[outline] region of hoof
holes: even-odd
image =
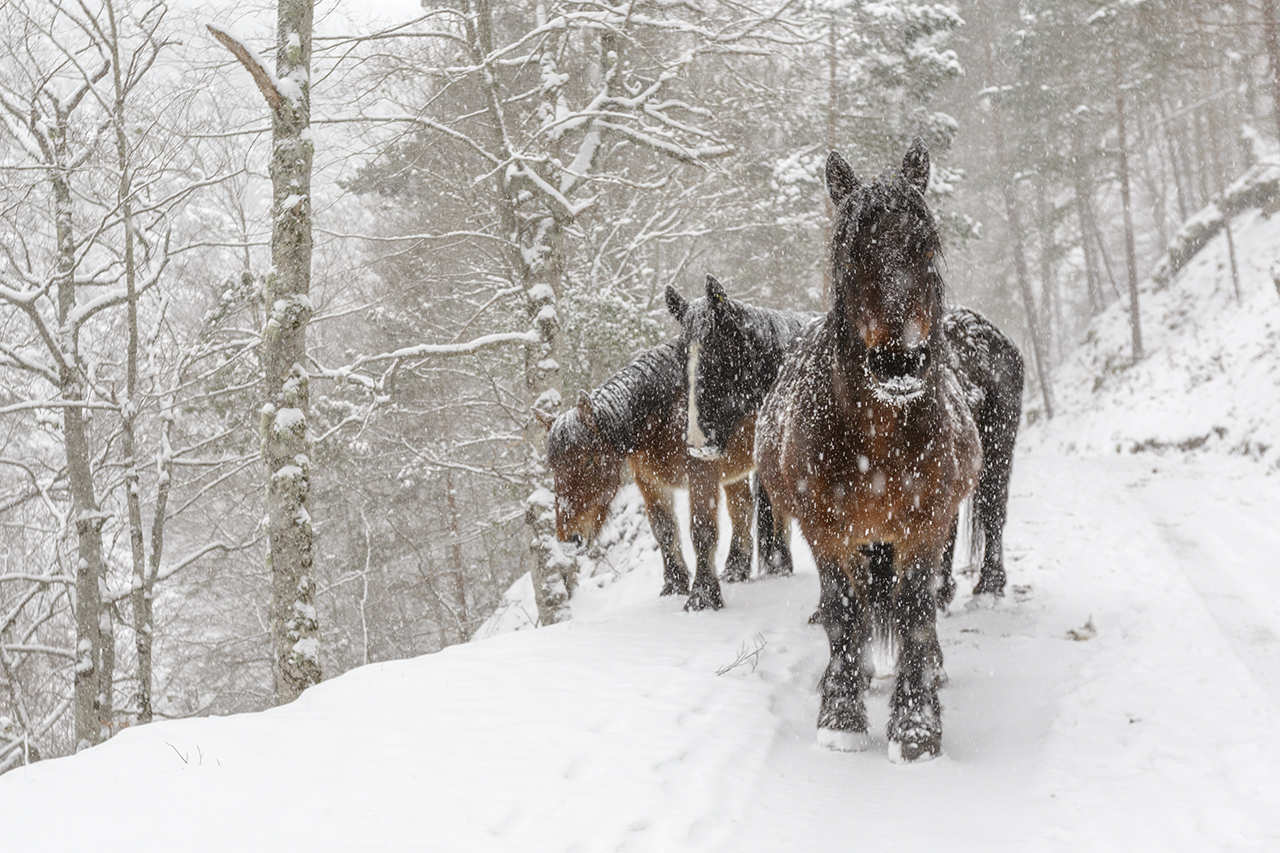
[[[684,605],[684,610],[691,612],[707,610],[718,610],[724,608],[723,600],[719,589],[710,590],[700,587],[695,587]]]
[[[793,574],[793,566],[789,551],[782,550],[768,556],[763,562],[762,575],[770,577],[776,577],[789,576]]]
[[[888,729],[889,751],[890,758],[896,763],[904,763],[930,759],[941,754],[942,726],[935,699],[906,713],[898,712],[892,714]]]
[[[690,590],[688,578],[681,580],[666,580],[660,594],[661,596],[678,595],[688,595]]]
[[[834,751],[849,752],[860,752],[866,750],[871,744],[871,739],[866,731],[848,731],[826,728],[819,728],[817,732],[817,741],[820,746]]]
[[[847,695],[829,695],[822,698],[820,712],[818,718],[818,729],[820,733],[825,731],[856,732],[867,732],[867,719],[865,705],[860,696]]]
[[[973,591],[974,596],[989,595],[995,598],[1003,597],[1004,593],[1005,579],[1002,573],[999,576],[983,572]]]
[[[953,600],[956,592],[957,585],[953,576],[950,573],[946,573],[941,581],[937,595],[937,610],[945,612]]]
[[[747,582],[750,578],[750,567],[749,563],[742,565],[734,565],[730,562],[726,567],[721,577],[722,582],[732,583]]]
[[[939,737],[935,739],[923,739],[900,741],[890,740],[888,748],[888,756],[891,762],[898,764],[904,764],[931,760],[940,756],[942,751]]]

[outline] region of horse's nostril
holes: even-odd
[[[927,347],[921,346],[904,350],[887,347],[878,347],[870,350],[868,354],[868,368],[877,379],[884,380],[908,377],[921,378],[929,366],[929,353]]]

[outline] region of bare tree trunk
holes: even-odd
[[[1085,267],[1087,292],[1091,315],[1095,316],[1101,312],[1104,306],[1101,289],[1100,273],[1090,236],[1087,208],[1088,183],[1084,174],[1081,151],[1082,147],[1078,132],[1073,140],[1073,152],[1072,165],[1074,188],[1074,206],[1079,226],[1080,240]]]
[[[314,150],[310,134],[310,67],[313,21],[313,0],[277,0],[277,79],[294,81],[293,92],[282,94],[278,108],[273,111],[273,154],[270,168],[273,186],[272,272],[267,278],[265,293],[269,313],[263,343],[266,403],[263,408],[264,457],[268,468],[267,502],[273,594],[271,621],[274,642],[277,702],[288,703],[322,678],[315,594],[313,535],[310,513],[309,379],[306,369],[306,331],[313,309],[309,298],[312,246],[311,168]]]
[[[535,268],[527,271],[525,294],[528,317],[539,335],[539,341],[526,346],[525,382],[531,408],[548,413],[557,411],[562,403],[562,385],[558,358],[560,325],[558,310],[563,291],[562,274],[563,226],[549,214],[536,226],[533,238],[541,256]],[[541,624],[554,624],[570,617],[568,602],[576,582],[576,562],[562,552],[555,540],[554,508],[547,496],[551,494],[544,483],[530,499],[527,520],[532,529],[531,545],[534,589]],[[531,469],[545,476],[540,449],[544,431],[539,420],[531,415],[526,424],[526,445],[529,449]]]
[[[1189,118],[1192,123],[1196,155],[1193,161],[1196,166],[1201,205],[1207,204],[1213,198],[1212,184],[1210,180],[1211,166],[1211,153],[1206,139],[1204,111],[1202,106],[1192,111]]]
[[[1014,176],[1008,160],[1000,105],[992,103],[994,138],[998,165],[1001,177],[1006,212],[1013,248],[1016,275],[1032,346],[1037,379],[1041,389],[1046,418],[1052,419],[1055,409],[1049,374],[1046,349],[1039,323],[1038,314],[1027,263],[1020,204]],[[994,67],[989,22],[984,46],[988,86],[995,84]]]
[[[1223,225],[1228,247],[1234,295],[1237,304],[1241,302],[1240,278],[1233,234],[1231,223],[1232,216],[1226,205],[1224,197],[1222,207]]]
[[[1085,202],[1085,207],[1089,222],[1090,236],[1094,243],[1113,294],[1117,300],[1121,297],[1115,272],[1100,228],[1097,220],[1097,216],[1090,198],[1086,197]]]
[[[466,578],[464,568],[461,541],[460,519],[452,473],[448,472],[446,476],[447,500],[450,517],[451,551],[457,617],[459,624],[459,642],[465,642],[468,638],[468,630],[469,618],[466,595]]]
[[[837,130],[838,80],[836,10],[832,7],[828,24],[827,67],[828,77],[827,84],[826,147],[828,152],[836,150],[838,143],[836,136]],[[824,213],[821,251],[825,253],[830,245],[835,211],[829,193],[823,192]],[[832,272],[829,263],[822,263],[822,310],[830,310],[832,303]]]
[[[1055,288],[1053,259],[1052,254],[1054,246],[1053,203],[1046,197],[1043,182],[1037,180],[1035,184],[1036,200],[1036,215],[1038,222],[1040,248],[1039,259],[1041,286],[1041,308],[1046,350],[1052,352],[1057,350],[1055,330],[1055,320],[1059,319]]]
[[[107,654],[106,646],[114,641],[110,612],[103,606],[102,593],[107,578],[102,551],[101,532],[105,518],[97,505],[88,437],[85,378],[77,361],[79,325],[70,318],[76,303],[75,277],[76,251],[72,221],[72,194],[69,175],[64,168],[69,127],[68,112],[59,105],[57,116],[56,157],[50,172],[55,209],[58,276],[58,310],[61,332],[60,394],[64,402],[63,423],[68,485],[71,497],[71,519],[76,531],[78,559],[75,588],[76,653],[74,699],[74,724],[77,751],[106,739],[112,715],[112,656]]]
[[[121,442],[125,468],[125,492],[132,561],[131,599],[138,685],[136,721],[143,725],[152,720],[152,651],[154,631],[151,602],[151,581],[148,576],[141,508],[140,479],[137,455],[136,427],[140,401],[138,374],[139,351],[137,273],[133,208],[132,167],[125,124],[126,88],[114,3],[108,1],[105,5],[109,30],[109,48],[112,58],[114,98],[113,111],[117,159],[120,175],[118,199],[123,230],[124,273],[126,286],[127,336],[126,349],[126,398],[121,406],[122,430]]]
[[[1169,115],[1169,110],[1162,92],[1161,97],[1162,112],[1166,115],[1162,122],[1163,133],[1169,150],[1169,166],[1173,176],[1176,192],[1179,215],[1179,225],[1188,218],[1188,200],[1173,128],[1172,119]]]
[[[272,269],[264,285],[268,314],[262,345],[265,398],[261,422],[263,456],[267,467],[267,515],[272,583],[271,626],[276,700],[280,705],[291,701],[322,678],[319,620],[315,605],[314,546],[310,507],[309,377],[306,367],[306,330],[313,311],[309,295],[312,247],[312,202],[310,188],[314,148],[310,132],[310,63],[312,48],[313,0],[277,0],[277,79],[289,85],[281,92],[244,46],[226,33],[210,27],[215,37],[232,51],[251,74],[273,113],[273,151],[270,166],[273,188]]]
[[[1126,136],[1126,111],[1123,74],[1120,56],[1118,51],[1115,55],[1116,98],[1119,159],[1118,174],[1121,186],[1125,236],[1126,262],[1129,290],[1129,307],[1132,344],[1135,362],[1142,359],[1143,353],[1138,288],[1138,278],[1134,231],[1131,203],[1128,161],[1128,144]]]
[[[1168,181],[1162,169],[1152,165],[1152,153],[1158,154],[1158,140],[1153,138],[1150,145],[1146,144],[1147,140],[1147,127],[1144,122],[1144,112],[1140,109],[1136,115],[1138,138],[1135,146],[1139,159],[1139,172],[1145,182],[1151,203],[1151,209],[1159,246],[1164,247],[1168,245],[1169,239],[1167,223]]]
[[[1274,122],[1276,122],[1278,138],[1280,138],[1280,29],[1277,25],[1275,0],[1262,0],[1261,5],[1264,41],[1268,62]]]

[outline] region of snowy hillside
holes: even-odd
[[[1280,220],[1245,212],[1235,221],[1243,300],[1236,305],[1221,238],[1216,238],[1165,288],[1143,292],[1147,359],[1127,368],[1128,323],[1118,307],[1099,319],[1091,339],[1058,375],[1059,417],[1026,431],[1015,465],[1007,538],[1010,594],[995,607],[971,607],[969,576],[939,627],[950,681],[944,691],[944,756],[918,765],[896,766],[886,757],[887,680],[878,680],[869,699],[873,745],[864,753],[836,753],[815,744],[816,683],[828,656],[823,631],[806,622],[818,598],[812,562],[801,546],[796,577],[726,586],[724,611],[686,614],[677,598],[658,599],[661,569],[633,489],[626,490],[601,563],[579,588],[572,622],[523,631],[519,590],[476,642],[431,656],[364,667],[311,689],[297,703],[264,713],[163,723],[132,730],[76,757],[47,761],[0,776],[0,849],[20,851],[719,851],[773,853],[796,850],[1088,851],[1280,850],[1280,472],[1280,375],[1276,374],[1280,303],[1268,269],[1280,253]]]
[[[1280,466],[1280,292],[1271,270],[1280,270],[1280,216],[1269,216],[1251,207],[1232,219],[1241,294],[1236,298],[1225,232],[1220,231],[1163,287],[1148,279],[1140,294],[1145,359],[1133,366],[1127,299],[1113,304],[1092,326],[1087,340],[1055,377],[1059,415],[1047,428],[1029,431],[1028,439],[1041,438],[1061,450],[1089,453],[1211,449],[1262,460],[1273,469]],[[1212,206],[1207,213],[1220,216]]]

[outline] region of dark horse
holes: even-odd
[[[973,595],[1003,596],[1006,579],[1003,558],[1003,531],[1007,516],[1008,491],[1024,383],[1024,362],[1016,345],[987,319],[973,310],[961,308],[945,314],[942,329],[950,350],[950,365],[962,387],[967,404],[978,429],[983,451],[983,464],[974,494],[970,542],[972,559],[981,559],[981,570]],[[942,600],[949,601],[954,593],[954,580],[950,573],[955,537],[954,525],[944,561]]]
[[[692,454],[716,459],[725,445],[739,441],[739,433],[754,435],[759,406],[779,373],[787,348],[804,327],[821,315],[810,312],[780,311],[756,307],[728,297],[720,283],[708,274],[705,298],[688,301],[669,286],[666,295],[668,309],[682,324],[681,342],[688,353],[690,394],[686,438]],[[959,379],[982,442],[984,461],[973,503],[970,561],[981,562],[981,574],[973,593],[1002,596],[1005,583],[1002,544],[1014,444],[1020,417],[1024,363],[1014,343],[977,312],[959,307],[943,316],[943,332],[950,346],[951,366]],[[762,510],[758,523],[759,552],[775,556],[772,571],[790,571],[787,529]],[[947,604],[955,593],[951,570],[955,537],[954,528],[942,566],[940,603]]]
[[[597,537],[621,482],[624,461],[644,498],[650,525],[662,553],[664,572],[663,594],[689,594],[686,610],[718,609],[724,605],[715,569],[719,491],[723,481],[732,526],[731,543],[725,571],[726,579],[744,578],[750,573],[752,496],[747,476],[752,468],[751,444],[734,445],[722,459],[710,461],[693,458],[686,451],[682,427],[685,404],[683,347],[670,341],[647,350],[589,394],[581,391],[575,408],[558,416],[549,426],[547,458],[554,477],[557,539],[582,551]],[[679,529],[674,510],[673,489],[688,485],[691,533],[696,556],[696,571],[692,586],[681,551]]]
[[[706,275],[706,299],[687,301],[670,285],[665,294],[668,310],[682,326],[680,341],[687,354],[688,411],[684,418],[686,443],[691,454],[702,459],[721,459],[728,447],[743,444],[754,447],[756,415],[781,366],[786,349],[806,324],[821,316],[815,313],[784,311],[755,307],[729,298],[714,276]],[[764,574],[791,574],[792,565],[788,539],[790,527],[776,523],[767,498],[761,503],[756,534]]]
[[[826,317],[800,334],[759,414],[755,450],[760,476],[779,516],[796,518],[816,560],[820,581],[819,615],[830,644],[830,662],[820,683],[819,740],[841,750],[868,745],[865,693],[871,674],[870,648],[874,625],[887,623],[898,639],[897,674],[887,732],[891,758],[909,761],[941,753],[941,712],[937,689],[941,652],[936,630],[938,572],[959,507],[976,485],[983,461],[979,434],[953,369],[943,325],[944,283],[937,269],[941,242],[923,195],[929,176],[928,151],[918,138],[907,151],[900,172],[864,186],[838,152],[829,156],[825,177],[836,210],[830,251],[834,305]]]

